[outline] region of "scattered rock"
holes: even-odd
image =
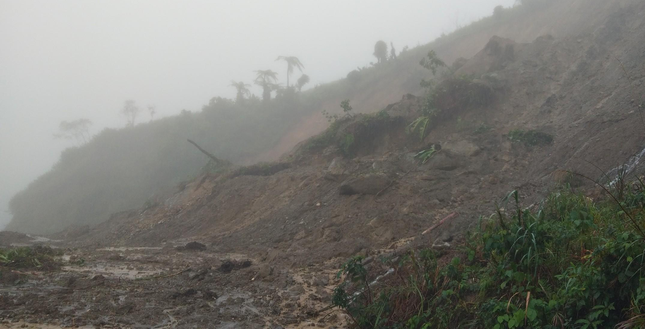
[[[173,293],[171,296],[171,298],[176,299],[176,298],[185,297],[189,297],[197,294],[197,290],[193,289],[194,288],[189,288],[189,289],[182,291]]]
[[[339,176],[345,173],[346,169],[346,164],[345,160],[341,157],[337,157],[332,160],[327,170],[327,173],[331,175]]]
[[[451,171],[457,169],[463,165],[453,156],[447,151],[442,151],[433,156],[428,162],[430,169],[434,169],[446,171]]]
[[[391,180],[387,176],[383,174],[368,174],[366,175],[362,175],[358,177],[349,179],[342,183],[339,189],[339,193],[342,195],[348,195],[359,194],[374,195],[385,189],[385,188],[391,184]]]
[[[475,156],[480,153],[481,149],[476,145],[468,141],[464,140],[453,142],[448,142],[442,145],[442,148],[449,151],[454,154],[468,157]]]
[[[202,251],[206,250],[207,246],[203,244],[198,242],[193,241],[188,243],[184,246],[180,246],[175,249],[178,251]]]
[[[250,260],[241,261],[233,260],[225,260],[220,266],[218,270],[223,273],[230,273],[231,271],[249,267],[253,264]]]

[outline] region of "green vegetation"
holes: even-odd
[[[0,273],[2,268],[25,269],[40,269],[47,270],[57,268],[59,262],[56,257],[61,256],[63,252],[47,247],[38,246],[34,247],[15,247],[4,249],[0,248]]]
[[[609,328],[635,328],[645,326],[645,242],[641,227],[645,218],[643,184],[639,192],[627,192],[619,205],[614,202],[594,202],[585,196],[566,191],[551,194],[535,211],[521,208],[516,190],[505,199],[512,216],[500,208],[495,216],[480,220],[479,228],[472,233],[458,255],[446,264],[440,252],[432,250],[410,251],[401,257],[382,260],[395,271],[384,285],[369,286],[375,275],[369,275],[360,258],[353,258],[340,269],[345,280],[334,291],[333,305],[341,308],[352,318],[355,327],[360,328]]]
[[[423,164],[425,164],[437,151],[435,145],[433,145],[429,148],[421,151],[416,154],[415,157],[417,159]]]
[[[375,142],[374,137],[378,135],[391,124],[395,123],[398,119],[391,118],[387,112],[383,110],[373,114],[360,114],[356,115],[352,113],[353,109],[349,103],[349,100],[343,100],[340,105],[345,115],[333,114],[333,115],[323,110],[323,114],[331,124],[324,132],[317,136],[310,138],[298,152],[316,152],[332,145],[336,145],[341,153],[346,157],[353,157],[360,148],[373,146]]]
[[[532,130],[525,131],[525,130],[516,129],[509,132],[508,136],[511,141],[521,143],[528,146],[542,146],[551,145],[553,142],[553,136],[549,134],[543,132]]]
[[[452,73],[448,73],[440,82],[436,83],[430,81],[422,80],[421,85],[426,88],[426,93],[421,116],[409,124],[406,131],[410,134],[417,135],[422,142],[430,131],[439,121],[443,121],[458,115],[460,113],[470,109],[482,107],[491,104],[495,99],[495,94],[492,88],[485,84],[468,77],[455,77]],[[435,51],[430,51],[426,57],[421,60],[420,64],[425,68],[431,71],[433,75],[436,75],[439,69],[447,66],[436,55]],[[462,121],[459,117],[458,121]]]

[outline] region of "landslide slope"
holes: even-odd
[[[434,244],[454,243],[481,216],[494,212],[494,202],[501,200],[510,190],[519,190],[526,204],[539,201],[549,189],[568,179],[560,169],[575,170],[594,177],[602,177],[593,166],[607,170],[629,161],[636,163],[644,144],[642,112],[645,88],[645,43],[645,3],[635,2],[609,10],[603,21],[594,28],[569,37],[541,36],[529,44],[498,37],[490,38],[480,51],[454,73],[446,73],[435,89],[434,98],[440,110],[424,142],[405,132],[407,125],[421,114],[426,99],[409,95],[378,113],[343,119],[322,134],[301,144],[280,162],[246,167],[226,173],[202,176],[162,203],[139,210],[120,213],[79,237],[76,242],[81,245],[144,245],[177,244],[196,239],[221,252],[243,252],[292,264],[309,264],[373,249],[394,248],[412,242]],[[437,151],[424,164],[414,155],[433,147]],[[446,218],[442,225],[425,235],[421,233]],[[522,139],[522,136],[540,136],[536,139]],[[522,134],[537,131],[538,135]]]
[[[305,139],[324,130],[328,124],[320,111],[336,112],[341,99],[350,99],[356,112],[373,113],[398,100],[404,93],[423,94],[418,82],[430,74],[418,65],[419,61],[432,48],[449,64],[461,57],[470,58],[483,48],[491,37],[495,35],[522,43],[531,42],[540,35],[550,34],[557,39],[589,33],[606,22],[608,15],[639,2],[634,0],[605,1],[601,0],[533,0],[528,4],[505,10],[501,16],[491,16],[426,45],[414,48],[400,54],[397,60],[352,72],[348,78],[317,87],[302,93],[295,102],[287,96],[276,100],[267,107],[255,103],[243,106],[215,97],[198,113],[187,113],[127,129],[104,131],[83,147],[66,150],[52,170],[39,178],[12,200],[10,207],[14,217],[7,229],[33,233],[52,233],[69,226],[100,223],[108,219],[111,213],[159,202],[179,183],[197,175],[206,158],[184,140],[191,138],[216,155],[238,164],[250,164],[260,161],[273,161]]]

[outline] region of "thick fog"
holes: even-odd
[[[311,77],[310,87],[344,77],[349,71],[377,60],[372,55],[376,40],[391,41],[398,52],[405,46],[413,48],[469,22],[491,14],[496,5],[511,6],[515,0],[449,1],[427,0],[387,1],[368,0],[334,1],[275,0],[269,1],[142,1],[54,1],[0,0],[0,230],[10,219],[7,203],[15,193],[25,188],[28,183],[51,168],[64,148],[74,146],[74,141],[54,138],[60,122],[85,118],[94,122],[89,131],[94,134],[107,127],[124,127],[127,121],[119,114],[126,99],[134,99],[141,107],[156,106],[155,119],[179,113],[183,109],[196,112],[214,96],[233,98],[236,92],[230,85],[232,80],[252,83],[255,70],[271,69],[277,72],[281,83],[285,82],[285,64],[274,60],[279,56],[297,56],[304,65],[304,72]],[[150,121],[150,115],[145,110],[136,123]],[[260,96],[261,90],[254,86],[253,93]]]

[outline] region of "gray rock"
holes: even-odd
[[[367,174],[355,178],[351,178],[342,183],[339,189],[339,193],[342,195],[365,194],[370,195],[374,195],[385,189],[385,188],[391,184],[391,180],[386,175],[382,174]]]
[[[457,169],[463,165],[453,156],[448,153],[449,152],[442,151],[433,156],[428,162],[430,169],[434,169],[447,171],[451,171]]]
[[[480,153],[481,149],[476,145],[470,142],[465,140],[460,141],[448,142],[442,145],[442,149],[449,151],[454,154],[468,157],[475,156]]]

